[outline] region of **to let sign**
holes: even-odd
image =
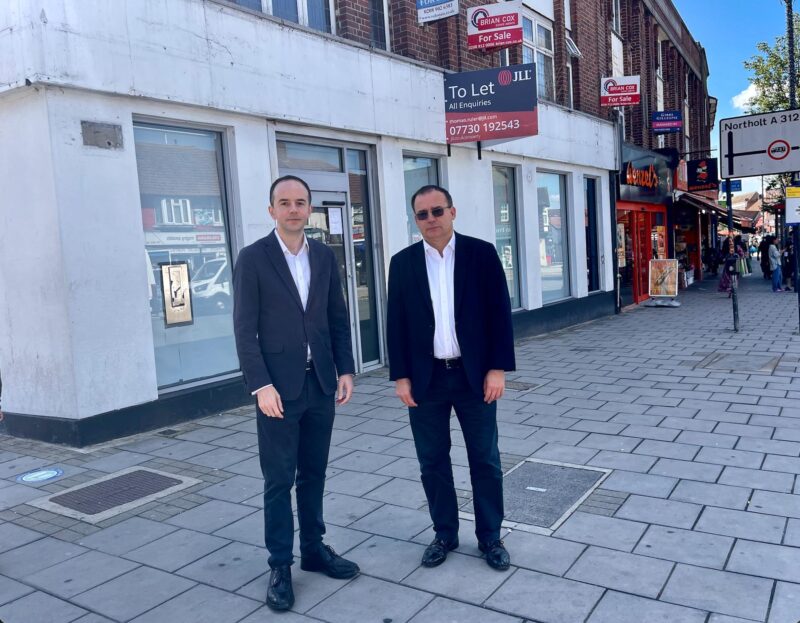
[[[489,140],[503,140],[538,135],[537,98],[535,63],[444,75],[446,140],[449,144]]]
[[[786,111],[730,118],[720,120],[721,177],[725,179],[736,177],[777,174],[800,170],[800,110],[788,110]]]
[[[449,17],[458,14],[459,10],[458,0],[416,0],[416,5],[419,23],[425,23]]]
[[[616,106],[635,105],[640,103],[640,76],[630,76],[604,77],[601,81],[601,95],[600,100],[601,106]]]
[[[467,9],[467,33],[469,50],[490,50],[522,43],[523,39],[523,33],[521,15],[521,0],[506,1]]]

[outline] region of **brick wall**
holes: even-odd
[[[676,23],[680,23],[682,43],[677,46],[668,40],[663,42],[664,110],[683,110],[684,76],[689,66],[679,51],[687,54],[693,66],[705,69],[705,53],[694,41],[669,0],[659,3],[657,9],[658,15],[653,15],[642,0],[620,0],[625,74],[641,76],[642,104],[624,108],[626,141],[645,148],[656,148],[659,140],[650,129],[651,112],[657,109],[657,85],[656,72],[659,23],[668,36]],[[467,71],[499,66],[502,52],[483,53],[467,50],[466,11],[469,7],[487,4],[489,0],[460,0],[460,16],[419,25],[414,0],[388,0],[391,52],[453,71]],[[600,80],[612,74],[612,0],[570,0],[572,35],[583,57],[572,59],[573,75],[573,105],[575,109],[606,119],[612,119],[612,109],[599,106]],[[336,20],[340,36],[371,45],[371,0],[337,0]],[[568,105],[569,90],[567,64],[570,59],[566,46],[565,15],[564,0],[554,0],[553,32],[556,104]],[[692,138],[692,150],[708,149],[710,128],[705,123],[706,90],[705,77],[692,73],[689,90],[690,116],[683,122]],[[684,132],[665,135],[665,146],[684,151]],[[508,50],[510,63],[522,63],[522,51],[519,45]],[[665,14],[668,10],[674,14],[669,28],[665,27]]]

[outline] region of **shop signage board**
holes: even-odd
[[[601,89],[600,102],[601,106],[620,106],[635,105],[640,103],[640,75],[630,76],[603,77],[601,80]]]
[[[509,140],[538,134],[537,94],[535,63],[445,75],[444,83],[445,95],[445,118],[446,142],[450,144],[491,140]]]
[[[651,113],[651,129],[656,134],[676,133],[681,131],[683,123],[682,120],[682,114],[680,110],[674,110],[672,111],[655,111]]]
[[[704,158],[706,159],[693,160],[687,161],[687,187],[690,192],[697,191],[714,190],[718,188],[718,170],[716,158]]]
[[[730,186],[730,192],[742,192],[742,181],[737,179],[738,180],[720,180],[720,192],[727,192],[727,187]]]
[[[523,39],[521,12],[521,0],[514,0],[506,2],[499,2],[467,9],[467,37],[469,50],[492,50],[522,43]]]
[[[777,174],[800,170],[800,109],[730,118],[720,120],[721,177],[725,179],[740,177]]]
[[[620,194],[619,199],[625,201],[639,201],[663,204],[669,202],[672,197],[672,179],[673,175],[667,158],[661,154],[624,144],[623,149],[623,166],[620,172]]]
[[[459,13],[459,7],[458,0],[416,0],[416,5],[419,23],[425,23],[449,17]]]
[[[678,297],[678,259],[651,259],[649,263],[649,297]]]
[[[785,200],[786,204],[786,213],[785,217],[787,225],[791,225],[800,224],[800,187],[791,186],[786,188],[786,196]]]

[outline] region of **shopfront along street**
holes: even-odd
[[[757,3],[680,0],[190,0],[148,1],[15,0],[0,3],[0,527],[0,623],[255,623],[270,621],[340,623],[799,623],[800,616],[800,293],[800,110],[796,101],[799,18],[792,0]]]

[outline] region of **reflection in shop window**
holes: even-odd
[[[408,236],[409,245],[423,239],[416,226],[413,209],[411,205],[411,199],[416,191],[427,185],[439,185],[438,160],[434,158],[411,156],[403,156]]]
[[[221,138],[218,132],[135,124],[134,133],[148,276],[150,307],[158,386],[164,388],[236,371],[239,367],[233,338],[231,276],[232,271],[225,214]],[[160,265],[187,263],[194,324],[183,326],[166,326],[164,315],[164,290]]]
[[[496,249],[504,271],[511,301],[512,308],[520,308],[519,267],[517,241],[515,171],[513,167],[501,166],[492,166],[495,221],[495,233]]]
[[[543,303],[546,303],[562,299],[570,296],[568,231],[566,185],[566,175],[539,172],[537,176],[538,184],[539,246]]]

